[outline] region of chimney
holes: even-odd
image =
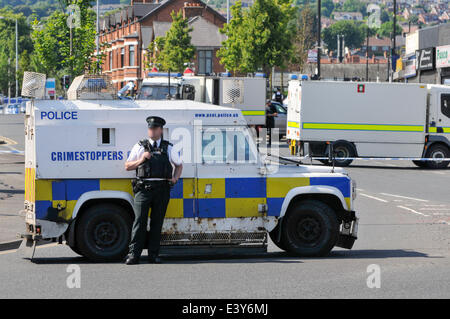
[[[183,13],[183,18],[190,18],[198,16],[202,16],[203,10],[204,8],[202,4],[194,2],[184,2]]]

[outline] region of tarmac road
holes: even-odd
[[[14,250],[0,251],[0,298],[53,298],[252,298],[450,298],[450,169],[440,170],[426,170],[417,168],[408,162],[358,161],[346,169],[358,184],[358,196],[355,203],[360,219],[359,237],[352,250],[336,249],[326,258],[301,258],[289,256],[270,243],[268,253],[244,258],[199,258],[175,257],[167,258],[164,264],[156,265],[143,264],[135,266],[126,266],[120,263],[94,264],[72,252],[67,246],[48,245],[37,247],[33,264]],[[23,207],[23,157],[12,155],[8,158],[0,154],[0,202],[0,234],[10,233],[5,226],[5,214],[13,214]],[[67,270],[71,264],[79,265],[81,272],[81,288],[68,289],[67,280],[70,274]],[[381,288],[367,288],[368,270],[369,265],[377,265],[381,271]],[[13,186],[16,192],[10,192],[5,185]],[[0,124],[0,135],[4,133]]]

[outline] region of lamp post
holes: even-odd
[[[18,20],[16,17],[15,22],[15,49],[16,61],[15,66],[16,70],[15,79],[16,86],[15,91],[15,96],[17,99],[18,95]],[[7,20],[12,20],[6,17],[0,16],[0,20],[4,19]],[[7,102],[10,103],[10,100]]]

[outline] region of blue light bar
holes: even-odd
[[[148,77],[168,77],[169,75],[167,72],[150,72],[149,74],[148,72]],[[170,72],[170,77],[180,77],[183,75],[180,73],[171,73]]]
[[[298,78],[299,77],[295,74],[292,74],[290,77],[291,80],[297,80]]]
[[[258,72],[260,73],[255,73],[255,77],[261,77],[265,78],[266,76],[266,74],[264,73]]]
[[[231,73],[229,72],[224,72],[220,73],[220,76],[223,77],[230,77],[231,75]]]

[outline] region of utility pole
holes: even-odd
[[[396,0],[393,0],[393,36],[392,40],[391,59],[391,64],[393,64],[393,61],[397,58],[396,53],[396,19],[397,9]],[[390,82],[392,82],[394,73],[394,66],[392,65],[392,66],[390,74]]]
[[[369,70],[369,38],[369,27],[367,27],[366,44],[366,82],[368,82]]]
[[[18,20],[16,17],[15,24],[15,30],[16,34],[15,37],[15,42],[16,66],[16,72],[15,77],[16,81],[15,96],[17,100],[18,94],[19,85],[18,82],[18,73],[19,65],[18,60],[19,56],[18,51]]]
[[[318,27],[317,38],[317,80],[319,80],[321,75],[321,69],[320,71],[321,64],[320,66],[321,48],[321,0],[318,0],[317,3],[317,14],[318,18],[317,27]]]

